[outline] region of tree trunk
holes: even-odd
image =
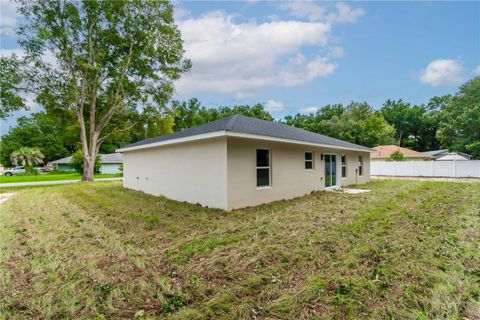
[[[82,181],[86,181],[90,182],[94,181],[94,173],[95,161],[95,157],[93,157],[93,158],[87,155],[88,156],[84,156],[84,161],[83,170]]]

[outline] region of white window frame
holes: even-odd
[[[256,188],[259,189],[267,189],[272,187],[272,161],[271,150],[268,148],[256,148],[255,151],[255,164],[257,164],[257,150],[267,150],[268,152],[268,166],[260,166],[260,167],[256,165],[255,175],[256,181]],[[269,183],[268,185],[258,186],[258,182],[257,173],[258,169],[268,169],[269,175]]]
[[[304,165],[305,170],[307,171],[311,171],[315,169],[315,153],[312,151],[305,151],[304,154]],[[312,159],[310,160],[305,159],[305,155],[308,153],[311,153],[312,155]],[[306,168],[305,168],[305,164],[308,162],[310,162],[312,163],[312,167],[310,169]]]
[[[363,176],[364,171],[363,168],[364,170],[363,161],[363,157],[361,156],[359,156],[359,170],[358,168],[359,172],[358,171],[359,175],[359,176]]]
[[[342,156],[341,154],[341,174],[342,179],[347,179],[348,177],[348,170],[347,161],[347,157],[344,153]],[[345,176],[343,176],[343,168],[345,168]],[[346,161],[342,161],[344,158],[345,160]]]

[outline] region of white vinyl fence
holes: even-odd
[[[480,178],[480,160],[471,160],[467,161],[391,161],[387,162],[379,161],[371,161],[371,175],[392,176],[412,176],[435,177],[475,177]]]

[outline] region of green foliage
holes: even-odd
[[[11,162],[16,166],[20,165],[24,166],[27,174],[38,173],[33,168],[33,166],[43,163],[44,156],[38,148],[23,147],[11,153],[10,158]]]
[[[83,154],[82,150],[77,150],[76,152],[72,154],[72,157],[70,163],[77,172],[81,174],[83,173],[83,169],[84,163]],[[94,172],[99,174],[101,165],[100,160],[100,155],[97,155],[96,159],[95,160]]]
[[[181,102],[179,101],[173,101],[171,107],[167,110],[167,114],[172,117],[174,121],[174,125],[173,127],[174,131],[178,131],[208,122],[227,117],[235,114],[239,114],[265,120],[273,121],[274,119],[269,112],[265,110],[263,104],[256,104],[252,106],[246,105],[236,105],[232,107],[223,106],[218,108],[207,108],[201,105],[200,101],[195,98],[189,99],[191,100]]]
[[[174,294],[168,297],[167,297],[165,301],[162,305],[161,310],[162,315],[167,315],[177,311],[184,306],[184,298],[182,295],[178,294]]]
[[[314,114],[297,114],[294,116],[287,116],[284,120],[286,124],[351,142],[371,147],[382,144],[389,144],[393,142],[394,138],[395,129],[387,123],[381,114],[373,110],[373,108],[366,103],[351,102],[347,107],[340,104],[336,105],[328,105],[321,108]]]
[[[77,129],[67,117],[61,119],[54,117],[49,114],[43,112],[33,114],[30,118],[22,117],[17,120],[17,126],[11,129],[8,133],[1,137],[0,150],[0,163],[8,166],[11,165],[10,154],[14,151],[22,147],[38,148],[45,156],[44,161],[49,162],[69,155],[75,149],[76,145]]]
[[[444,147],[450,148],[455,151],[470,153],[475,158],[480,158],[480,77],[476,77],[468,82],[461,86],[458,93],[450,99],[449,103],[445,104],[442,109],[442,117],[438,133],[438,137]]]
[[[19,66],[22,62],[15,56],[10,57],[0,57],[0,119],[6,119],[10,113],[18,110],[27,108],[24,99],[17,94],[15,88],[21,86],[22,80],[24,77]]]
[[[434,150],[439,148],[439,144],[436,138],[436,132],[438,127],[439,119],[438,115],[439,111],[438,109],[442,101],[448,99],[448,97],[436,98],[432,99],[427,106],[421,105],[412,105],[402,100],[394,101],[389,99],[385,102],[380,111],[387,122],[395,127],[396,132],[395,139],[399,145],[420,151]]]
[[[405,156],[403,154],[400,150],[395,150],[390,156],[389,160],[392,161],[403,161],[405,160]]]
[[[183,58],[184,50],[180,32],[173,19],[173,6],[166,0],[160,1],[77,1],[46,0],[42,1],[20,1],[19,13],[23,16],[19,28],[19,43],[26,54],[22,60],[11,58],[0,61],[2,68],[0,76],[1,85],[7,89],[3,96],[0,116],[24,106],[21,96],[27,93],[34,94],[36,100],[48,111],[60,118],[64,113],[75,115],[79,130],[77,137],[84,151],[87,168],[91,169],[89,159],[94,158],[97,151],[104,141],[113,139],[137,124],[132,121],[122,121],[128,114],[137,113],[146,106],[157,108],[167,103],[174,90],[174,81],[179,79],[180,75],[191,68],[190,61]],[[52,64],[45,59],[45,51],[51,52],[55,60]],[[92,172],[85,170],[85,180],[92,180]],[[151,129],[162,132],[169,124]],[[15,70],[11,75],[4,70]]]

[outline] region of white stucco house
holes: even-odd
[[[100,160],[100,167],[99,172],[103,174],[115,174],[122,173],[122,161],[123,155],[120,153],[112,153],[110,154],[99,154]],[[70,164],[72,156],[67,157],[63,158],[50,162],[47,166],[48,166],[59,171],[74,171],[74,167]]]
[[[302,196],[314,191],[354,184],[362,184],[370,181],[370,154],[373,150],[369,148],[282,124],[238,115],[229,117],[170,134],[137,142],[116,150],[123,153],[124,177],[124,187],[141,191],[154,195],[162,195],[175,200],[228,210]]]

